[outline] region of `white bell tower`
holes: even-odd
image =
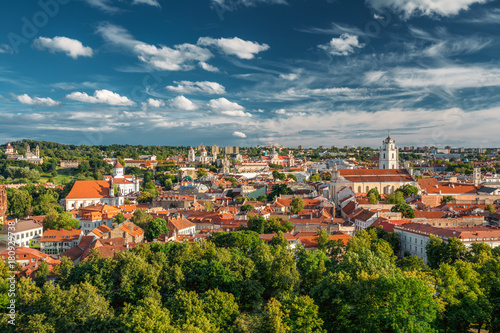
[[[399,169],[399,161],[398,150],[395,145],[395,141],[390,137],[390,131],[387,138],[383,141],[383,145],[380,149],[379,158],[379,169]]]
[[[195,152],[193,148],[191,147],[188,154],[188,162],[195,162],[196,158],[195,156]]]

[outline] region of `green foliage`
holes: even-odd
[[[452,196],[443,196],[441,199],[441,205],[445,204],[452,201],[457,200]]]
[[[300,196],[295,196],[292,200],[291,204],[290,205],[290,210],[291,214],[296,214],[300,213],[303,209],[305,204],[303,198]]]
[[[246,205],[242,205],[240,209],[243,212],[248,212],[254,210],[254,206],[253,206],[250,204],[244,204]]]
[[[452,264],[457,261],[466,259],[468,257],[468,253],[466,247],[461,241],[456,238],[451,238],[446,242],[430,234],[430,239],[426,246],[427,260],[428,264],[431,268],[436,269],[443,263]],[[475,247],[477,250],[477,245]]]
[[[313,182],[317,182],[321,181],[321,178],[319,174],[317,173],[315,173],[310,176],[310,181]]]
[[[257,232],[259,234],[264,234],[275,233],[279,231],[286,232],[293,229],[293,225],[291,225],[288,221],[282,225],[280,219],[276,217],[270,217],[267,221],[263,216],[259,215],[250,215],[247,224],[247,229]]]
[[[375,198],[377,202],[381,200],[381,197],[379,193],[377,188],[373,188],[368,191],[367,196],[369,199],[372,194]]]
[[[417,187],[410,184],[406,184],[402,187],[397,189],[396,191],[402,192],[405,197],[418,194],[418,190],[419,191]]]
[[[120,224],[124,222],[125,221],[125,217],[124,216],[121,212],[119,213],[115,216],[113,218],[113,223]]]
[[[273,185],[272,190],[272,191],[268,196],[268,201],[272,201],[278,196],[282,194],[284,195],[288,195],[293,194],[293,190],[289,188],[286,184],[276,184],[278,185]]]
[[[497,212],[496,211],[495,206],[491,204],[487,204],[485,207],[485,211],[486,211],[493,214]]]
[[[64,229],[69,230],[74,229],[78,229],[80,226],[80,221],[73,218],[72,214],[68,212],[63,212],[59,214],[53,209],[51,209],[46,216],[45,221],[44,219],[43,226],[44,230],[50,229],[55,230]]]
[[[404,202],[401,202],[395,205],[391,208],[391,212],[401,212],[404,218],[414,218],[415,216],[414,209],[409,205]]]
[[[167,234],[170,230],[167,226],[167,221],[163,219],[159,218],[154,218],[147,226],[145,232],[145,238],[149,241],[153,241],[154,239],[158,239],[158,237],[162,234]]]

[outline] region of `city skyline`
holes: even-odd
[[[390,129],[399,146],[493,147],[500,138],[497,128],[499,105],[500,67],[495,55],[500,50],[498,27],[500,20],[499,1],[469,0],[460,2],[445,0],[433,1],[365,0],[347,1],[223,0],[199,1],[195,6],[185,2],[146,0],[121,1],[101,0],[52,0],[30,5],[14,2],[4,4],[2,33],[0,37],[0,142],[16,141],[24,138],[75,144],[93,144],[198,145],[204,142],[220,145],[252,146],[278,143],[288,146],[368,146],[378,148]]]

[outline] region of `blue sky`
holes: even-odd
[[[171,145],[265,145],[275,143],[291,146],[346,145],[378,147],[389,129],[399,145],[487,147],[499,146],[500,90],[500,1],[475,0],[148,0],[42,0],[38,2],[22,0],[2,3],[0,35],[0,143],[26,138],[78,144],[106,144],[117,143]]]

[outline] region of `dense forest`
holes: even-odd
[[[17,281],[16,297],[17,314],[15,327],[11,327],[4,315],[0,324],[0,332],[262,332],[468,332],[472,328],[500,332],[500,251],[481,244],[475,245],[469,252],[458,242],[443,243],[435,238],[428,247],[431,268],[414,256],[396,260],[393,250],[398,250],[397,235],[372,228],[360,232],[345,246],[340,242],[327,241],[323,234],[318,235],[318,250],[306,251],[300,248],[293,252],[286,247],[280,232],[269,245],[258,240],[258,234],[250,230],[215,234],[210,241],[187,243],[151,243],[137,246],[128,251],[115,254],[114,258],[100,259],[97,253],[92,253],[88,260],[75,267],[67,258],[54,271],[56,278],[52,283],[47,267],[41,267],[34,280],[21,278]],[[0,307],[6,310],[7,268],[0,261]]]

